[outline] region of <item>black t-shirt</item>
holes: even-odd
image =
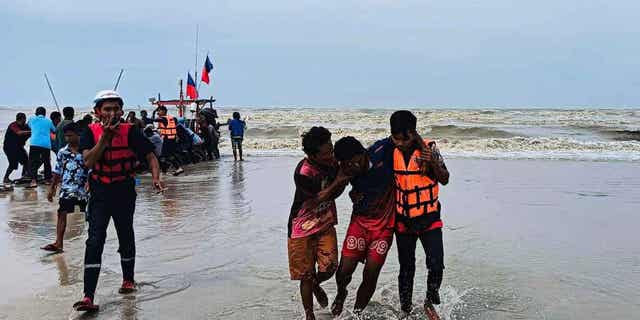
[[[21,125],[14,121],[8,127],[5,133],[4,142],[4,148],[13,151],[13,150],[24,146],[26,142],[29,138],[29,135],[19,136],[18,133],[20,131],[28,131],[29,127],[25,124]]]
[[[133,151],[139,159],[144,159],[146,155],[154,151],[154,145],[134,126],[132,126],[128,133],[128,137],[129,149]],[[91,130],[88,128],[84,130],[80,137],[79,149],[81,152],[85,150],[92,149],[95,145],[94,136]]]

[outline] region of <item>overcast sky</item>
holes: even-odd
[[[214,95],[222,105],[264,106],[379,106],[396,107],[434,106],[521,107],[594,106],[607,107],[640,105],[640,16],[640,1],[633,0],[517,0],[372,0],[308,1],[302,0],[202,1],[116,0],[104,1],[54,0],[0,0],[0,40],[0,106],[52,104],[43,75],[47,71],[61,105],[89,105],[97,90],[112,87],[121,67],[126,70],[119,88],[128,105],[148,105],[147,99],[160,92],[165,99],[177,97],[177,80],[195,69],[195,29],[200,28],[198,73],[207,51],[214,62],[213,85],[200,87],[201,95]]]

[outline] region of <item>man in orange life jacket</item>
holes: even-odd
[[[101,259],[109,221],[112,217],[118,237],[123,280],[119,293],[129,293],[135,291],[136,287],[134,279],[135,247],[133,224],[136,196],[134,177],[136,165],[139,157],[144,157],[149,164],[152,174],[153,187],[162,191],[164,186],[160,180],[159,164],[153,152],[154,147],[143,135],[130,124],[122,120],[123,101],[117,92],[109,90],[99,91],[94,101],[95,105],[94,109],[101,122],[90,124],[81,136],[79,148],[82,152],[86,167],[91,169],[89,180],[90,187],[89,214],[88,218],[89,226],[84,259],[84,298],[73,305],[77,311],[95,311],[99,308],[93,302],[101,266]]]
[[[162,158],[166,159],[175,169],[173,176],[181,175],[184,171],[175,155],[178,150],[177,137],[177,130],[178,120],[174,117],[167,114],[167,108],[161,105],[157,109],[158,115],[159,117],[153,120],[158,123],[158,130],[163,140]]]
[[[401,110],[393,113],[390,119],[391,133],[391,139],[396,148],[393,153],[393,166],[395,185],[396,215],[396,237],[400,267],[399,278],[399,294],[402,310],[407,313],[411,313],[414,275],[415,275],[415,252],[417,239],[421,241],[426,257],[426,263],[428,270],[426,298],[424,302],[424,308],[429,319],[438,319],[433,305],[440,304],[439,289],[442,281],[444,265],[444,256],[442,236],[442,222],[440,218],[441,205],[438,199],[439,184],[446,185],[449,180],[449,173],[439,152],[434,142],[421,138],[416,131],[417,118],[409,111]]]

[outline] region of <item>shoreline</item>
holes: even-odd
[[[628,318],[640,311],[632,298],[639,280],[632,277],[640,252],[634,244],[640,184],[640,173],[633,171],[635,163],[623,162],[613,163],[540,160],[491,160],[447,159],[452,175],[451,184],[442,188],[446,265],[443,298],[445,302],[438,310],[448,318],[482,319],[541,318],[565,319],[606,316]],[[144,284],[134,300],[115,293],[121,279],[114,227],[109,229],[97,299],[105,308],[96,317],[120,317],[126,319],[220,318],[231,319],[291,319],[302,314],[297,295],[297,284],[289,280],[286,265],[286,221],[293,194],[292,172],[300,157],[247,157],[247,161],[235,163],[228,155],[221,160],[187,167],[186,176],[168,177],[169,191],[164,197],[150,193],[149,176],[143,176],[139,189],[135,225],[138,244],[137,280]],[[15,287],[21,290],[4,292],[0,318],[74,318],[70,305],[80,293],[82,286],[82,260],[86,231],[80,214],[76,213],[70,224],[73,228],[62,255],[47,256],[37,249],[54,229],[55,206],[42,201],[43,187],[33,191],[16,188],[15,194],[0,196],[0,220],[7,221],[0,230],[0,240],[7,246],[9,255],[2,261],[13,277],[0,279],[3,287]],[[375,319],[388,319],[398,307],[396,278],[398,270],[396,249],[392,248],[382,273],[370,310]],[[350,202],[344,194],[338,201],[339,223],[337,227],[340,249],[349,220]],[[414,303],[419,304],[423,288],[424,264],[417,263]],[[350,308],[361,273],[356,271],[346,306]],[[613,200],[616,204],[614,221],[599,213],[609,207]],[[331,280],[323,285],[331,298],[335,293],[335,282]],[[616,230],[602,238],[592,236],[607,230]],[[320,310],[318,319],[329,319],[326,310]],[[417,262],[423,261],[424,253],[417,249]],[[37,300],[39,308],[28,308]]]

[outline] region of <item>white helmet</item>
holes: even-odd
[[[94,99],[94,104],[96,105],[100,102],[108,99],[112,99],[119,100],[121,104],[123,104],[123,100],[119,93],[113,90],[102,90],[97,93]]]

